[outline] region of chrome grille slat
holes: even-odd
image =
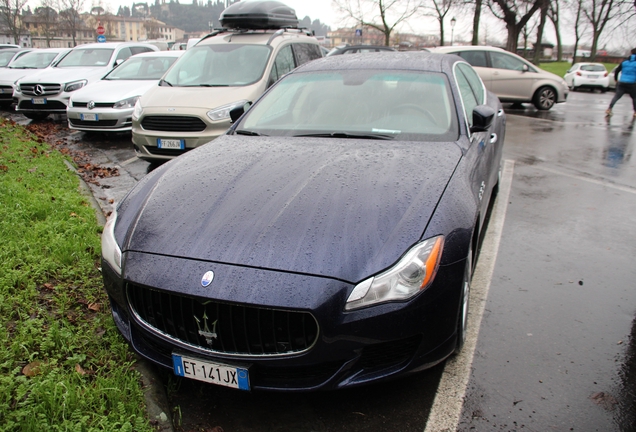
[[[316,343],[318,336],[318,324],[310,313],[258,307],[193,298],[133,285],[128,285],[127,292],[132,311],[142,324],[156,333],[194,347],[215,353],[249,356],[278,356],[306,351]],[[215,337],[208,334],[215,333]],[[199,321],[198,325],[195,316]]]
[[[49,83],[50,84],[32,83],[20,83],[20,91],[25,95],[39,97],[51,96],[59,94],[61,91],[61,85]],[[36,93],[36,86],[40,86],[42,90],[41,94],[40,92]]]

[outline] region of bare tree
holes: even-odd
[[[620,24],[624,24],[626,19],[634,15],[631,9],[632,2],[625,0],[585,0],[583,7],[583,14],[590,26],[592,31],[592,43],[590,56],[592,61],[595,59],[597,52],[601,36],[609,23],[614,22],[612,30]]]
[[[20,18],[23,9],[29,0],[0,0],[0,17],[10,32],[14,39],[14,43],[18,45],[20,44],[20,35],[23,29]]]
[[[457,0],[429,0],[421,6],[424,11],[424,15],[434,17],[438,21],[440,34],[440,45],[443,46],[445,45],[444,38],[444,20],[447,15],[452,8],[456,5]]]
[[[355,20],[358,24],[376,29],[384,34],[386,47],[390,45],[390,40],[391,34],[399,24],[403,23],[413,16],[419,10],[419,3],[415,0],[333,0],[334,5],[348,18]]]
[[[521,31],[533,15],[539,10],[543,0],[492,0],[492,3],[489,3],[489,8],[495,16],[505,22],[507,31],[507,37],[506,50],[512,52],[516,52],[519,35]],[[525,13],[521,12],[525,3],[529,7]],[[521,13],[524,14],[518,19]]]
[[[85,0],[59,0],[59,10],[60,8],[59,16],[61,28],[71,36],[73,41],[73,46],[77,46],[77,41],[76,39],[78,31],[83,28],[83,21],[80,16],[80,12],[84,7]]]
[[[46,41],[47,47],[50,47],[50,42],[56,34],[57,27],[58,13],[54,8],[54,4],[52,0],[42,0],[39,7],[34,10],[34,16],[38,25],[38,29],[44,36]]]
[[[538,65],[540,62],[542,51],[542,42],[544,29],[547,19],[548,9],[549,11],[550,0],[543,0],[540,9],[540,17],[538,26],[537,31],[537,37],[534,50],[533,63],[534,64]]]
[[[552,23],[555,31],[555,35],[557,43],[557,61],[562,61],[563,53],[563,46],[560,28],[560,22],[561,18],[560,13],[560,5],[562,0],[552,0],[549,5],[548,16]]]
[[[479,29],[481,12],[482,4],[482,0],[475,0],[475,7],[473,19],[473,32],[471,45],[479,45]]]
[[[575,41],[573,51],[573,55],[572,64],[576,63],[576,56],[581,38],[582,37],[580,27],[581,23],[581,19],[583,8],[583,0],[575,0],[575,21],[574,25],[575,37]]]

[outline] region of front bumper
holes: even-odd
[[[113,316],[118,328],[137,353],[157,364],[172,369],[172,353],[219,363],[249,367],[251,386],[254,390],[300,391],[344,388],[388,379],[433,366],[452,354],[456,340],[456,326],[464,262],[441,267],[433,284],[424,292],[407,302],[389,303],[344,313],[344,302],[353,285],[326,278],[275,272],[257,269],[238,269],[234,266],[195,262],[154,256],[151,270],[146,266],[139,272],[128,270],[124,281],[114,273],[106,262],[102,263],[104,282],[111,301]],[[205,303],[211,299],[210,291],[201,287],[200,278],[212,266],[215,272],[214,302],[224,305],[311,314],[317,323],[318,334],[314,344],[306,349],[288,353],[250,354],[211,349],[203,343],[197,344],[173,333],[170,326],[180,326],[179,322],[163,325],[160,320],[170,321],[169,309],[193,302]],[[143,308],[154,311],[148,323],[142,320],[131,299],[131,290],[163,292],[185,300],[168,302],[160,314],[158,303],[148,302]],[[125,268],[131,269],[147,258],[138,253],[127,253]],[[222,281],[229,277],[240,282],[239,286],[251,289],[238,289],[234,284],[225,286]],[[222,323],[215,331],[223,332]]]
[[[85,131],[112,132],[129,132],[132,128],[132,108],[126,109],[121,109],[103,108],[90,110],[86,108],[80,108],[69,106],[67,110],[68,125],[70,129]],[[97,116],[97,120],[83,120],[81,116],[85,114],[93,114]]]

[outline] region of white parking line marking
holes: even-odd
[[[120,166],[126,166],[138,160],[139,160],[136,156],[120,163]]]
[[[546,167],[540,166],[535,166],[535,168],[551,173],[583,181],[590,183],[599,185],[618,190],[629,193],[636,194],[636,188],[621,185],[613,183],[603,180],[593,178],[582,175],[572,174]]]
[[[467,335],[464,346],[460,354],[452,357],[447,360],[427,422],[425,432],[455,432],[459,423],[471,369],[481,322],[493,273],[504,224],[511,187],[514,169],[514,160],[505,160],[499,187],[499,192],[495,202],[471,283],[470,304]]]

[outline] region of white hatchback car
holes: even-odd
[[[184,51],[160,51],[138,54],[131,57],[98,81],[75,92],[71,96],[67,110],[68,125],[70,129],[86,131],[113,132],[131,131],[132,121],[132,114],[136,101],[150,88],[157,85],[158,81]]]
[[[565,102],[569,91],[567,83],[560,77],[537,67],[528,61],[517,55],[496,47],[486,46],[446,46],[427,49],[432,52],[440,52],[458,55],[475,68],[487,89],[496,94],[503,103],[532,103],[539,110],[549,110],[557,103]]]
[[[604,92],[608,90],[610,83],[609,75],[605,66],[600,63],[576,63],[565,73],[564,78],[569,87],[573,92],[581,88],[587,88],[593,91],[593,90],[598,89]]]
[[[156,46],[144,43],[97,43],[81,45],[74,48],[59,62],[53,68],[48,68],[18,81],[13,95],[17,100],[16,110],[31,119],[43,119],[52,113],[65,113],[71,93],[99,79],[130,56],[144,52],[159,51]]]

